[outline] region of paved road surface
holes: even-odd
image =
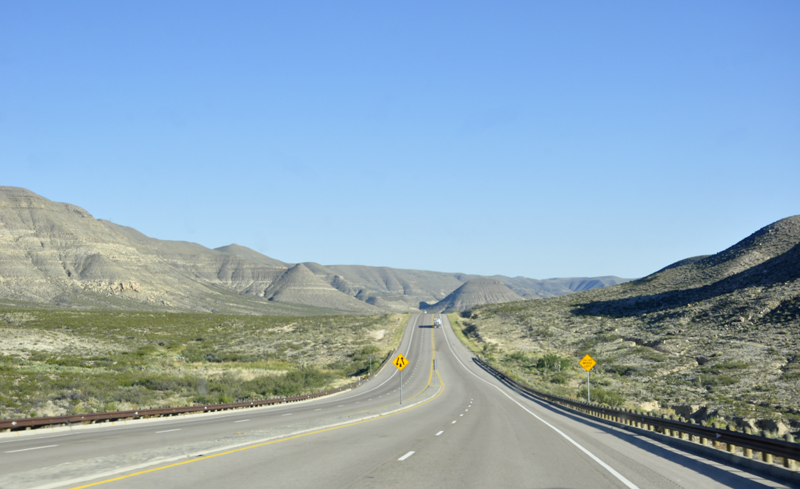
[[[403,372],[403,404],[399,404],[399,375],[392,365],[357,389],[323,399],[281,406],[59,432],[15,438],[0,437],[0,489],[73,487],[138,488],[307,487],[435,487],[439,488],[476,487],[571,488],[582,489],[621,488],[654,488],[789,487],[717,462],[708,461],[639,436],[576,416],[509,390],[472,362],[472,354],[457,341],[445,315],[442,328],[432,328],[433,314],[413,315],[399,349],[410,362]],[[438,370],[432,371],[432,358],[436,357]]]

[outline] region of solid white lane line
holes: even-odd
[[[410,451],[398,459],[398,461],[404,461],[415,453],[414,451]]]
[[[437,432],[435,436],[439,436],[443,433],[443,429],[442,431],[439,431],[438,434]]]
[[[50,445],[48,446],[44,446],[31,448],[15,450],[7,451],[4,453],[12,453],[29,451],[34,450],[49,448],[53,447],[57,447],[59,445]]]
[[[294,414],[292,413],[288,413],[286,414],[281,415],[283,416],[288,416]]]
[[[234,423],[241,423],[251,421],[248,419],[244,420],[235,421]]]
[[[178,431],[182,430],[180,429],[169,429],[171,430],[166,430],[154,432],[158,434],[160,433],[164,433]]]
[[[465,366],[457,356],[452,347],[446,333],[445,336],[446,341],[451,352],[461,366],[469,373],[483,382],[495,388],[509,399],[538,420],[553,430],[564,438],[617,478],[621,482],[630,489],[639,489],[638,487],[610,466],[579,444],[565,433],[528,409],[508,394],[498,386],[480,377]]]
[[[411,341],[413,338],[414,331],[417,326],[417,322],[419,319],[419,315],[415,316],[413,321],[413,325],[411,329],[411,335],[409,339],[409,343],[406,355],[410,352],[411,345]],[[365,393],[371,392],[379,388],[391,380],[399,371],[395,369],[391,374],[388,379],[373,388],[369,390],[364,392]]]

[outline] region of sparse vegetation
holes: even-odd
[[[373,356],[373,366],[377,367],[400,340],[406,317],[401,315],[368,317],[332,316],[298,317],[242,316],[182,313],[34,310],[0,310],[0,419],[163,406],[250,400],[312,392],[348,382],[348,377],[364,375],[369,369],[369,356]]]
[[[491,345],[491,354],[483,355],[487,361],[540,390],[585,398],[585,374],[577,369],[577,361],[588,352],[598,363],[592,373],[592,400],[652,412],[678,412],[699,422],[712,417],[748,429],[800,435],[800,305],[800,217],[796,216],[768,226],[736,245],[716,255],[685,260],[641,280],[554,298],[481,306],[464,314],[463,323],[473,351],[481,352],[483,345]],[[552,354],[569,359],[570,368],[554,373],[534,367]]]

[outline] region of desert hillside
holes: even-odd
[[[611,401],[643,409],[658,409],[701,421],[719,418],[744,425],[766,417],[783,423],[771,425],[777,432],[800,431],[800,246],[800,216],[793,216],[766,226],[727,249],[713,255],[686,259],[633,282],[548,299],[476,307],[462,319],[461,326],[494,362],[541,387],[577,396],[585,382],[585,373],[576,367],[578,359],[588,353],[599,362],[594,370],[601,393],[604,389]]]
[[[342,313],[375,314],[416,310],[421,302],[437,303],[477,275],[346,265],[323,266],[315,263],[289,264],[236,244],[210,249],[195,243],[153,239],[132,228],[97,219],[84,209],[70,204],[53,202],[26,189],[0,186],[0,307],[58,307],[141,310],[175,310],[204,312],[289,315]],[[626,280],[615,277],[535,280],[522,277],[495,277],[519,294],[534,298],[565,294],[589,287],[598,287]],[[485,292],[476,296],[493,297],[492,301],[505,300],[501,295]],[[464,307],[486,303],[480,301]]]

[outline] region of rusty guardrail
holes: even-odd
[[[219,404],[209,404],[153,409],[144,409],[112,412],[92,413],[50,417],[27,418],[0,420],[0,432],[20,431],[50,426],[81,424],[92,424],[100,422],[170,416],[189,413],[204,412],[211,412],[234,409],[239,409],[294,402],[326,396],[351,389],[361,384],[361,380],[339,388],[317,393],[284,398],[280,398]],[[377,368],[373,377],[378,374],[389,361],[394,351],[393,349]],[[364,380],[370,377],[365,375]]]
[[[775,458],[780,457],[784,467],[790,470],[797,470],[797,460],[800,460],[800,445],[794,443],[790,434],[787,440],[777,440],[739,432],[687,423],[675,420],[645,415],[631,411],[609,408],[593,403],[587,403],[542,392],[532,388],[512,378],[505,373],[491,366],[483,360],[476,357],[473,361],[514,388],[549,402],[589,415],[614,422],[670,436],[726,451],[732,454],[739,454],[739,448],[743,457],[754,460],[754,455],[759,455],[760,460],[769,464],[777,462]]]
[[[126,419],[137,419],[178,415],[187,413],[208,412],[247,408],[294,402],[321,397],[351,389],[357,386],[362,382],[358,381],[339,388],[317,393],[290,397],[219,404],[207,404],[167,408],[134,410],[111,412],[81,414],[62,416],[0,420],[0,432],[18,431],[50,426],[80,424],[93,424],[97,422],[115,421]]]
[[[24,418],[16,419],[0,420],[0,432],[20,431],[50,426],[81,424],[92,424],[100,422],[170,416],[189,413],[204,412],[211,412],[235,409],[239,409],[294,402],[326,396],[354,388],[360,384],[361,380],[339,388],[317,393],[284,398],[280,398],[219,404],[208,404],[167,408],[134,410],[70,415],[51,417]],[[376,376],[390,360],[392,352],[390,352],[384,360],[376,369]],[[365,380],[370,377],[364,376]]]

